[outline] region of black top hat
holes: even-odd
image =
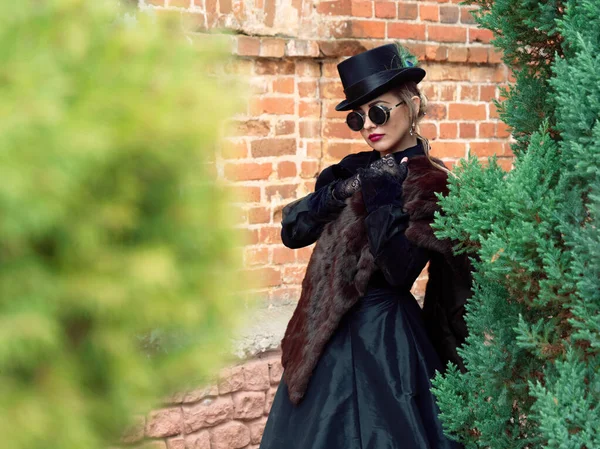
[[[403,81],[413,81],[418,84],[427,73],[421,68],[412,66],[410,62],[403,60],[395,43],[377,47],[354,56],[340,63],[337,67],[344,89],[346,99],[337,105],[335,109],[339,111],[351,110],[381,95],[397,84]]]

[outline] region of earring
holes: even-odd
[[[410,132],[410,136],[413,136],[415,131],[415,123],[413,122],[410,129],[409,134]]]

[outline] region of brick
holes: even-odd
[[[244,121],[237,121],[233,122],[233,134],[236,136],[264,137],[268,135],[270,131],[270,126],[268,122],[263,120],[246,120]]]
[[[465,62],[467,61],[468,53],[468,49],[465,47],[456,47],[452,46],[448,48],[448,61],[451,62]]]
[[[309,60],[300,60],[296,62],[296,75],[303,77],[320,77],[320,66],[317,62]]]
[[[244,380],[244,386],[245,390],[256,391],[264,391],[268,389],[270,384],[269,379],[269,366],[267,361],[263,360],[259,360],[243,364]],[[279,232],[280,228],[278,226],[277,231]]]
[[[458,127],[456,123],[441,123],[440,126],[440,131],[439,135],[440,139],[454,139],[457,137]]]
[[[352,36],[359,38],[385,38],[385,22],[381,22],[362,20],[359,20],[352,22]]]
[[[255,224],[270,223],[270,210],[264,207],[255,207],[248,210],[248,220],[249,224]]]
[[[485,156],[491,156],[495,154],[502,155],[504,154],[503,146],[503,142],[470,142],[470,149],[469,153],[480,157]]]
[[[456,84],[450,85],[442,85],[438,86],[438,99],[442,101],[456,101],[458,94],[458,90]]]
[[[283,284],[301,284],[305,275],[306,267],[303,266],[299,267],[283,267]]]
[[[252,157],[264,157],[288,155],[294,155],[296,152],[296,139],[292,138],[276,138],[270,139],[262,139],[251,141],[251,151]]]
[[[300,176],[303,178],[314,178],[316,177],[319,170],[319,163],[316,161],[302,161],[301,164],[301,169]]]
[[[502,63],[503,52],[493,47],[489,47],[491,48],[488,48],[488,58],[489,62],[493,64],[497,64]]]
[[[320,158],[322,155],[322,143],[320,140],[316,142],[307,142],[305,143],[306,147],[306,153],[309,158]]]
[[[257,116],[262,114],[289,115],[294,114],[295,103],[293,98],[279,97],[263,97],[252,99],[250,103],[250,115]]]
[[[273,386],[279,384],[283,374],[283,369],[280,358],[278,358],[269,362],[269,370],[270,382]]]
[[[244,247],[244,266],[249,267],[260,265],[267,265],[269,262],[269,252],[268,248],[260,247]]]
[[[318,101],[302,101],[298,102],[299,110],[298,114],[300,118],[316,118],[321,116],[321,103]]]
[[[291,60],[267,60],[260,59],[255,61],[255,70],[257,75],[295,75],[295,63]]]
[[[222,14],[228,14],[232,12],[232,7],[231,0],[219,0],[219,9]]]
[[[223,369],[219,374],[219,385],[218,383],[219,394],[223,395],[231,392],[240,390],[243,386],[244,381],[243,374],[243,370],[241,366],[236,366]]]
[[[485,105],[477,105],[458,103],[450,103],[448,111],[448,118],[451,120],[484,120],[486,117],[486,110]]]
[[[286,77],[282,78],[280,77],[272,81],[272,90],[274,93],[289,94],[293,94],[295,91],[295,81],[293,77]]]
[[[317,120],[303,120],[299,122],[299,138],[316,138],[320,137],[321,126],[321,122]]]
[[[464,101],[466,100],[469,101],[477,101],[479,95],[478,91],[479,89],[477,85],[462,85],[460,91],[460,99]]]
[[[167,6],[169,7],[190,8],[192,5],[192,0],[168,0]]]
[[[395,23],[388,23],[388,38],[406,39],[421,40],[425,40],[426,26],[421,24]]]
[[[434,44],[435,45],[426,45],[425,50],[425,56],[427,60],[432,60],[442,62],[447,60],[448,56],[448,46],[442,46]]]
[[[224,166],[225,178],[232,181],[264,180],[268,179],[273,170],[271,163],[265,163],[261,164],[255,163],[229,163]]]
[[[427,24],[428,39],[429,41],[444,42],[451,42],[462,43],[466,42],[467,36],[467,28],[463,27],[455,26],[445,26],[433,25]]]
[[[319,14],[333,16],[344,16],[351,15],[352,10],[350,0],[337,0],[333,1],[322,1],[317,4],[317,11]]]
[[[220,397],[216,399],[206,399],[199,403],[194,405],[182,407],[183,411],[184,429],[185,433],[191,433],[201,429],[214,426],[233,418],[233,403],[230,397]]]
[[[332,78],[337,80],[338,76],[337,63],[324,62],[322,66],[323,70],[323,77],[326,78]]]
[[[304,98],[308,97],[315,98],[317,97],[317,92],[318,84],[316,80],[311,81],[303,81],[297,83],[298,91],[299,95]]]
[[[335,99],[340,99],[345,98],[342,83],[338,81],[330,82],[321,82],[320,89],[322,98]]]
[[[506,138],[510,137],[511,133],[511,129],[509,126],[502,122],[497,122],[496,127],[496,137],[501,138]]]
[[[265,396],[265,392],[251,392],[241,391],[233,394],[234,414],[234,419],[252,419],[261,417],[263,414],[266,401]]]
[[[268,418],[264,417],[248,423],[249,430],[250,428],[250,433],[251,443],[255,444],[259,444],[262,438],[267,419]]]
[[[479,128],[478,137],[481,138],[491,138],[495,137],[496,133],[496,124],[494,123],[479,123]]]
[[[258,56],[260,52],[260,39],[253,37],[241,35],[237,37],[237,54],[241,56]]]
[[[281,229],[279,226],[274,226],[264,226],[258,229],[259,235],[259,243],[268,244],[281,243],[280,233]]]
[[[459,133],[459,137],[462,138],[472,138],[476,137],[476,125],[473,123],[460,123],[459,129],[460,129]]]
[[[287,42],[286,46],[285,51],[286,56],[293,57],[310,57],[315,58],[320,56],[320,52],[319,45],[316,41],[310,40],[292,39]]]
[[[246,158],[248,154],[247,141],[242,141],[234,142],[226,140],[223,144],[221,151],[221,154],[224,159],[237,159]]]
[[[469,28],[469,42],[479,42],[489,44],[493,38],[493,34],[490,30],[486,29],[476,28]]]
[[[211,449],[242,449],[250,443],[250,430],[244,424],[234,421],[213,428],[210,432],[211,436]]]
[[[398,10],[397,15],[398,19],[407,20],[413,20],[417,19],[418,15],[418,3],[412,3],[398,2]]]
[[[442,120],[446,118],[446,105],[439,103],[429,103],[427,109],[427,115],[429,119],[434,120]]]
[[[466,156],[466,144],[458,142],[451,142],[437,141],[432,147],[432,155],[439,158],[460,158]]]
[[[323,136],[328,138],[351,139],[359,135],[353,131],[344,123],[334,122],[330,122],[325,125],[323,132]]]
[[[468,61],[475,63],[487,63],[488,59],[488,48],[484,47],[470,47],[468,50]]]
[[[387,2],[389,1],[384,2],[378,1],[374,3],[375,9],[375,17],[380,18],[396,18],[396,2]]]
[[[419,131],[421,135],[430,140],[434,140],[438,137],[438,133],[437,126],[433,123],[423,123],[419,125]]]
[[[259,243],[258,234],[258,230],[256,229],[252,229],[242,228],[235,231],[240,235],[240,239],[242,240],[245,245],[254,245]]]
[[[279,199],[291,199],[295,197],[297,192],[298,186],[297,184],[286,184],[282,185],[267,186],[265,189],[265,193],[268,201],[270,201],[273,196],[279,196]]]
[[[439,20],[439,5],[433,5],[419,4],[419,14],[421,21],[425,21],[438,22]]]
[[[294,134],[295,132],[296,125],[294,121],[288,120],[280,120],[276,122],[275,133],[276,136],[289,135]]]
[[[444,5],[440,7],[440,23],[457,23],[459,18],[459,7],[452,5]]]
[[[460,10],[460,19],[461,23],[466,24],[476,24],[476,21],[474,17],[472,12],[477,10],[477,8],[468,8],[462,7]]]
[[[498,165],[504,170],[506,171],[510,171],[513,167],[513,161],[514,161],[513,157],[506,158],[500,157],[497,160]]]
[[[256,269],[246,270],[247,278],[255,281],[259,287],[258,288],[262,287],[266,288],[267,287],[277,286],[281,284],[281,273],[280,271],[270,267],[265,267]]]
[[[427,70],[427,75],[429,82],[434,81],[468,81],[473,82],[471,75],[473,67],[469,67],[463,64],[447,65],[436,64],[428,67]]]
[[[167,449],[186,449],[185,439],[182,437],[174,437],[176,438],[171,438],[166,441],[167,447]]]
[[[155,440],[153,441],[148,441],[144,442],[141,446],[137,446],[138,449],[167,449],[166,442],[161,440]]]
[[[311,247],[304,247],[306,248],[301,248],[296,250],[296,258],[298,263],[305,263],[309,261],[312,254],[313,248]]]
[[[182,430],[182,415],[179,407],[174,407],[153,411],[149,414],[146,422],[145,431],[146,436],[153,438],[163,438],[165,437],[179,434]]]
[[[190,403],[197,402],[208,397],[214,396],[218,396],[218,389],[216,385],[213,385],[208,387],[195,389],[185,392],[182,398],[181,402],[186,403]]]
[[[265,38],[261,39],[260,48],[260,56],[263,57],[282,58],[285,54],[285,40],[281,39],[275,39]]]
[[[288,248],[284,247],[277,247],[273,249],[273,263],[280,265],[287,264],[295,262],[295,255],[294,251]]]
[[[319,32],[329,36],[336,39],[348,38],[352,37],[352,21],[348,20],[337,20],[335,21],[329,21],[322,23],[321,28],[324,28],[324,30]]]
[[[186,449],[211,449],[210,440],[210,435],[208,431],[205,430],[197,432],[185,436]]]
[[[282,161],[277,166],[277,174],[279,179],[283,179],[293,177],[295,177],[297,173],[297,168],[295,163],[290,161]]]
[[[354,17],[360,17],[369,18],[373,16],[373,1],[351,1],[351,15]]]
[[[491,85],[487,86],[482,86],[480,87],[480,91],[479,100],[481,101],[485,101],[490,102],[494,99],[496,98],[496,86],[494,85]]]

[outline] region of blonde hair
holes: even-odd
[[[454,174],[444,166],[433,160],[430,154],[431,147],[428,139],[421,135],[419,131],[419,124],[420,122],[426,114],[428,101],[425,95],[421,93],[416,83],[412,81],[408,81],[392,89],[391,91],[398,96],[399,99],[408,106],[409,120],[416,136],[422,143],[425,154],[429,161],[434,167],[454,176]],[[411,100],[415,96],[420,97],[420,104],[418,110],[417,109],[415,103]]]

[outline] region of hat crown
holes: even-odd
[[[337,66],[341,81],[344,89],[372,75],[389,70],[404,68],[402,59],[397,47],[395,44],[389,44],[377,47],[349,58],[342,62]]]

